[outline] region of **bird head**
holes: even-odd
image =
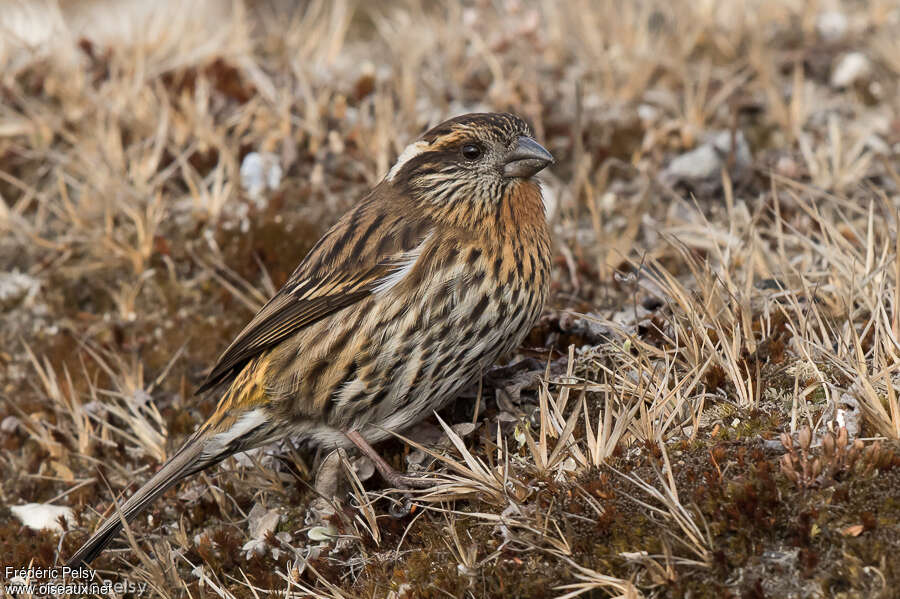
[[[531,178],[554,161],[552,155],[535,140],[528,124],[518,116],[506,113],[472,113],[449,119],[428,130],[402,152],[386,177],[386,181],[414,199],[423,209],[440,211],[471,208],[470,214],[484,214],[499,205],[513,191],[522,184],[533,184]]]

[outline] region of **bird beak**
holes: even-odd
[[[505,158],[503,170],[504,177],[527,178],[533,176],[550,164],[554,162],[553,156],[542,146],[530,137],[520,136],[515,145],[508,153]]]

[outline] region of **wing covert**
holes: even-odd
[[[316,244],[285,284],[248,324],[221,356],[197,392],[202,393],[234,377],[249,361],[302,329],[360,301],[374,292],[388,279],[399,271],[410,267],[410,261],[417,259],[420,246],[433,229],[430,223],[389,217],[379,203],[367,201],[346,215]]]

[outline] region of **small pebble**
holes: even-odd
[[[259,198],[264,191],[277,189],[280,184],[283,172],[277,156],[270,153],[251,152],[246,155],[242,162],[240,170],[241,184],[251,198]]]
[[[848,28],[848,19],[843,13],[836,11],[828,11],[820,14],[816,21],[816,28],[819,35],[824,41],[833,43],[841,40],[846,35]]]
[[[852,52],[844,55],[839,59],[832,72],[830,83],[833,88],[843,88],[851,86],[858,81],[863,80],[868,77],[871,72],[871,65],[869,60],[862,52]]]

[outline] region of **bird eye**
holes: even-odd
[[[479,158],[482,153],[482,149],[478,145],[472,144],[467,144],[462,147],[461,152],[463,157],[468,160],[475,160]]]

